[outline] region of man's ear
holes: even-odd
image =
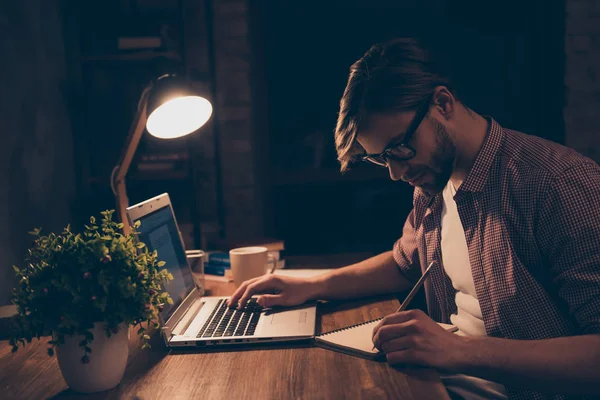
[[[448,89],[447,87],[443,86],[439,86],[435,88],[432,98],[432,105],[444,119],[449,120],[451,119],[455,111],[456,103],[456,99]]]

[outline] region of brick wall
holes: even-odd
[[[209,91],[214,110],[213,117],[191,141],[198,198],[198,209],[202,235],[201,248],[212,248],[224,245],[223,241],[229,242],[262,237],[264,232],[263,207],[260,175],[258,171],[259,150],[254,125],[255,104],[252,100],[251,76],[252,70],[252,47],[250,41],[248,0],[184,0],[185,51],[186,65],[189,75],[198,80],[208,82],[205,89]]]
[[[220,155],[224,230],[228,242],[262,237],[264,232],[262,208],[262,198],[258,168],[258,143],[254,127],[253,114],[252,89],[250,80],[251,70],[252,51],[248,26],[249,13],[247,0],[214,0],[212,3],[215,76],[217,118],[215,122],[219,137],[218,147]]]
[[[566,145],[573,148],[600,163],[600,0],[566,0],[566,10],[565,71],[566,101],[564,113],[565,123],[565,137]]]
[[[190,136],[190,154],[193,161],[194,177],[194,184],[196,188],[197,218],[196,224],[199,224],[201,235],[199,246],[204,249],[213,247],[221,233],[222,225],[219,214],[219,176],[215,166],[217,162],[217,154],[215,146],[216,134],[214,116],[218,114],[213,93],[213,84],[211,74],[211,54],[209,14],[206,0],[184,0],[183,4],[184,28],[184,54],[188,75],[197,82],[204,82],[203,86],[197,88],[212,101],[214,113],[206,125],[202,127],[198,133]]]

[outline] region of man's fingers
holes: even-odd
[[[399,324],[389,325],[385,325],[378,329],[373,338],[373,342],[376,347],[381,350],[381,345],[386,342],[397,338],[405,336],[412,333],[419,333],[419,328],[417,320],[412,320]]]
[[[236,304],[239,299],[243,294],[246,290],[247,287],[250,282],[251,281],[246,281],[242,283],[230,297],[227,301],[227,306],[230,307],[235,304]]]
[[[374,328],[372,334],[372,338],[375,342],[375,335],[383,326],[403,323],[409,321],[418,317],[419,310],[407,310],[409,311],[404,311],[388,315],[379,322]]]
[[[387,316],[381,321],[382,325],[397,324],[405,322],[410,320],[419,318],[419,314],[423,314],[421,310],[409,310],[407,311],[403,311],[392,314]]]
[[[248,285],[244,294],[240,299],[238,308],[243,308],[249,298],[253,296],[254,294],[269,290],[277,289],[276,282],[278,282],[269,275]]]
[[[230,298],[227,303],[227,306],[230,307],[236,304],[238,301],[246,291],[247,287],[251,284],[260,279],[262,277],[257,277],[259,278],[254,278],[247,281],[243,282],[240,286]]]
[[[382,326],[383,322],[383,320],[382,320],[375,326],[372,332],[372,340],[374,343],[375,339],[375,336],[378,331]]]
[[[265,294],[258,297],[257,302],[260,305],[264,307],[271,307],[279,305],[284,305],[283,302],[283,296],[280,294],[273,295],[271,294]]]
[[[417,338],[415,335],[406,336],[400,337],[381,343],[381,347],[380,350],[386,353],[390,353],[409,349],[415,347]]]
[[[386,358],[389,364],[394,365],[419,365],[423,364],[419,360],[417,356],[418,353],[412,349],[403,350],[387,353]]]

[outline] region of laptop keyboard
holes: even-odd
[[[237,310],[235,307],[229,308],[226,304],[227,299],[220,299],[218,303],[197,336],[199,338],[237,336],[253,336],[263,307],[256,303],[256,298],[250,298],[243,310]]]

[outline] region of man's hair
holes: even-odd
[[[416,39],[400,38],[372,46],[365,55],[351,66],[348,82],[340,103],[340,110],[335,131],[335,144],[342,172],[346,171],[354,155],[364,152],[356,140],[358,130],[368,125],[368,117],[374,113],[384,113],[415,110],[431,95],[437,86],[445,86],[455,95],[449,79],[443,75],[429,53]]]

